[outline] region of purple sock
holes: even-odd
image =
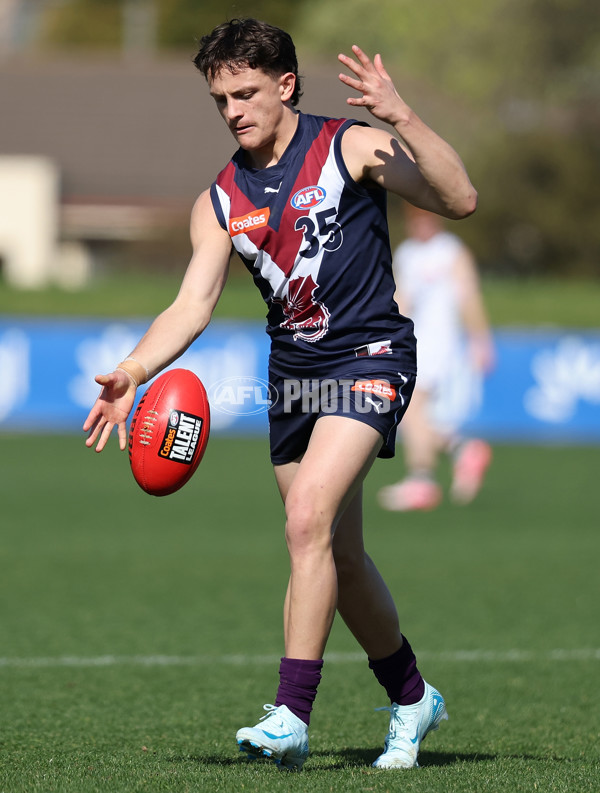
[[[409,705],[420,701],[424,694],[425,686],[424,681],[417,667],[416,658],[407,639],[403,635],[403,643],[400,649],[390,656],[382,659],[375,660],[369,659],[369,666],[373,671],[378,681],[385,689],[392,703],[400,705]]]
[[[280,679],[275,706],[286,705],[289,710],[309,726],[310,720],[310,715],[321,677],[321,670],[323,666],[323,660],[315,660],[293,659],[282,657],[279,671]]]

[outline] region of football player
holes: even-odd
[[[288,33],[252,18],[223,23],[201,40],[195,63],[205,77],[217,109],[240,148],[209,188],[198,197],[191,215],[192,257],[174,303],[158,316],[129,357],[111,373],[95,378],[103,388],[85,423],[89,445],[100,451],[116,425],[121,448],[126,446],[126,422],[138,386],[178,358],[203,331],[225,285],[232,245],[250,271],[268,308],[267,331],[271,337],[270,382],[280,396],[270,411],[271,458],[286,514],[285,533],[291,567],[284,609],[285,656],[281,660],[279,689],[258,725],[238,730],[237,743],[249,756],[272,758],[281,768],[300,769],[308,754],[308,724],[322,669],[324,652],[336,609],[363,649],[375,675],[389,696],[390,725],[383,752],[373,765],[380,768],[416,767],[420,741],[447,716],[443,696],[422,678],[408,640],[402,635],[392,595],[363,546],[362,483],[376,457],[393,457],[396,428],[410,400],[417,369],[412,321],[400,315],[395,301],[385,197],[390,190],[415,205],[457,220],[473,213],[478,198],[457,152],[424,123],[399,95],[378,54],[372,59],[357,46],[337,57],[346,70],[338,77],[352,92],[347,105],[367,108],[389,131],[349,119],[331,119],[298,112],[301,85],[294,45]]]

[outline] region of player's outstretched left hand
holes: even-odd
[[[359,97],[352,97],[347,99],[348,105],[366,107],[375,117],[394,126],[409,117],[410,109],[398,94],[392,81],[384,66],[380,55],[376,54],[373,61],[356,45],[352,45],[352,50],[357,60],[340,53],[337,58],[356,76],[353,77],[344,73],[339,73],[339,80],[363,95]]]
[[[114,426],[117,426],[120,449],[125,450],[127,443],[127,436],[126,421],[135,401],[136,388],[132,380],[124,371],[118,369],[109,374],[96,376],[95,381],[104,387],[93,406],[83,426],[84,431],[90,431],[85,446],[92,447],[97,440],[96,452],[100,452],[104,447]]]

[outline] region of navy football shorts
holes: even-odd
[[[295,460],[306,451],[314,425],[319,417],[326,415],[347,416],[372,426],[382,435],[383,443],[377,457],[390,458],[395,455],[396,429],[408,406],[415,384],[415,374],[399,374],[397,370],[385,368],[373,362],[372,367],[348,367],[347,373],[324,377],[285,377],[271,368],[269,374],[272,403],[269,409],[269,427],[271,460],[274,465],[281,465]]]

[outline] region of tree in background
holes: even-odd
[[[42,39],[45,45],[75,50],[92,49],[121,48],[137,36],[128,29],[137,26],[146,26],[146,34],[137,34],[138,39],[146,39],[146,49],[194,49],[197,38],[208,32],[225,19],[248,16],[258,16],[287,29],[291,28],[295,14],[301,3],[283,3],[278,0],[237,0],[229,2],[221,0],[63,0],[59,2],[45,2],[46,8]]]
[[[438,0],[416,3],[411,0],[332,0],[305,0],[295,39],[303,49],[316,53],[348,49],[349,44],[357,42],[369,52],[380,51],[407,100],[461,151],[480,193],[480,208],[474,217],[460,227],[489,272],[600,274],[600,208],[597,187],[600,176],[600,32],[596,0],[485,0],[461,0],[457,3]]]
[[[122,36],[123,0],[68,0],[61,3],[46,3],[41,24],[41,32],[40,36],[42,45],[69,50],[103,50],[121,47]]]
[[[161,47],[174,49],[194,47],[197,39],[211,30],[226,19],[254,17],[266,20],[287,30],[292,30],[298,9],[302,6],[302,2],[281,2],[281,0],[236,0],[232,2],[217,0],[154,0],[158,9],[159,23],[159,43]]]
[[[459,149],[480,192],[479,212],[461,225],[461,232],[488,272],[600,274],[600,201],[596,187],[600,180],[600,33],[596,0],[460,0],[454,3],[443,0],[376,0],[295,0],[291,3],[275,0],[115,0],[46,0],[44,41],[63,48],[125,48],[145,43],[146,49],[194,51],[196,40],[225,18],[256,16],[288,29],[294,36],[302,62],[309,57],[337,71],[336,54],[357,42],[369,53],[381,52],[407,102]],[[145,17],[147,37],[125,34]]]

